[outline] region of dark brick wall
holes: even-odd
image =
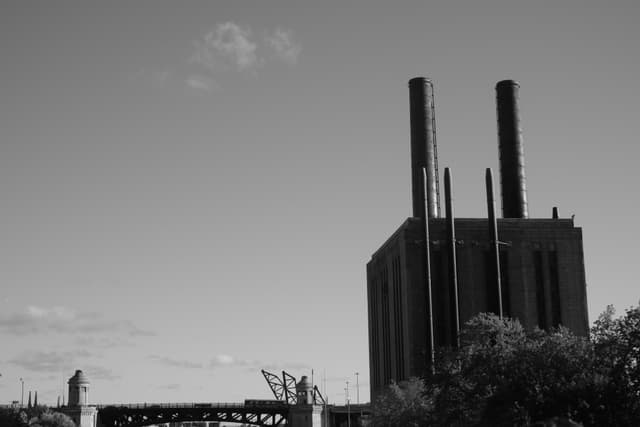
[[[588,335],[588,322],[582,236],[581,230],[569,219],[498,219],[499,240],[505,244],[501,246],[503,293],[505,314],[519,319],[525,328],[546,327],[562,324],[578,335]],[[409,218],[400,227],[376,252],[367,266],[367,282],[369,306],[370,371],[372,399],[389,380],[401,380],[411,376],[422,375],[427,368],[428,350],[427,296],[423,263],[424,257],[424,234],[420,219]],[[480,312],[495,310],[497,295],[493,288],[495,274],[489,253],[490,246],[486,219],[462,219],[455,219],[460,316],[461,324]],[[430,219],[430,226],[435,346],[448,346],[454,342],[455,332],[451,316],[451,300],[449,281],[446,224],[444,219]],[[400,263],[400,292],[392,292],[393,262]],[[392,347],[402,345],[403,349],[385,348],[384,340]],[[385,294],[383,287],[386,280],[388,290]],[[396,336],[402,332],[401,340]]]

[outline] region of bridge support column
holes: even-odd
[[[293,427],[329,427],[324,425],[323,414],[323,405],[312,405],[295,405],[290,408],[289,415],[288,426]]]
[[[97,421],[97,409],[89,405],[88,392],[90,383],[81,370],[77,370],[74,376],[69,379],[68,405],[55,410],[69,416],[73,420],[77,427],[96,427]]]
[[[313,388],[307,376],[302,376],[300,381],[296,385],[296,404],[290,407],[289,412],[288,426],[295,427],[328,427],[323,425],[323,406],[314,404],[313,393]]]

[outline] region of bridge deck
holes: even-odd
[[[126,404],[95,405],[98,410],[98,425],[102,427],[138,427],[156,424],[191,421],[210,421],[242,423],[260,426],[275,426],[284,424],[289,412],[289,407],[283,402],[264,402],[260,404],[230,403],[148,403]]]

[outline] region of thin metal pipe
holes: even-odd
[[[460,329],[459,296],[457,269],[457,262],[456,243],[454,217],[452,198],[452,181],[450,168],[446,167],[444,171],[445,201],[445,207],[447,222],[447,229],[449,256],[450,299],[452,306],[451,316],[454,328],[454,335],[453,340],[457,349],[460,345],[459,337]]]
[[[427,290],[428,328],[428,341],[431,374],[435,374],[435,345],[433,319],[433,304],[432,283],[431,270],[430,247],[429,218],[426,215],[424,218],[423,216],[424,228],[425,254],[426,292]],[[425,185],[425,190],[428,177],[426,168],[423,168],[423,181]]]
[[[502,293],[500,267],[499,245],[497,223],[495,212],[495,203],[493,187],[493,178],[491,168],[486,168],[486,186],[487,196],[488,218],[489,238],[492,255],[494,259],[496,281],[496,285],[498,296],[498,313],[501,320],[503,317],[503,310]]]

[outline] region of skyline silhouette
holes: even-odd
[[[531,218],[550,218],[553,205],[583,229],[590,323],[611,303],[620,312],[640,299],[633,282],[639,229],[632,220],[639,209],[635,188],[639,178],[636,122],[640,49],[639,6],[632,2],[568,2],[550,5],[503,1],[473,2],[402,2],[391,5],[381,1],[249,4],[227,1],[179,5],[172,2],[143,0],[132,4],[7,1],[0,18],[0,52],[5,64],[0,80],[0,198],[0,335],[4,349],[0,362],[0,403],[20,399],[21,377],[27,390],[38,390],[40,402],[53,405],[70,375],[80,368],[92,379],[91,402],[237,401],[271,397],[259,369],[310,376],[322,388],[324,375],[330,401],[343,403],[345,382],[359,372],[360,396],[369,396],[365,263],[391,230],[411,214],[408,79],[424,75],[434,81],[439,163],[454,173],[457,217],[485,217],[484,169],[498,167],[494,84],[507,77],[520,81],[529,212]]]

